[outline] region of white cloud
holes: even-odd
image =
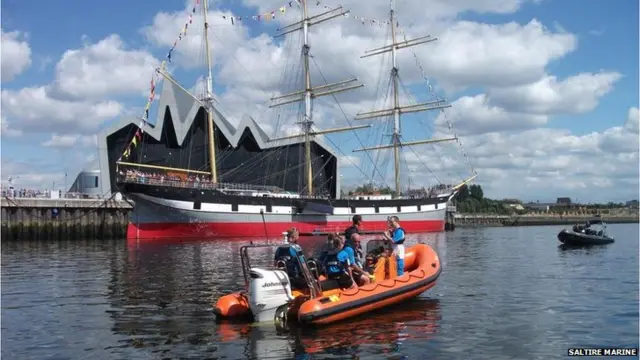
[[[95,131],[103,121],[117,116],[123,112],[123,106],[114,100],[94,101],[76,101],[55,99],[50,96],[46,86],[23,88],[19,90],[3,90],[1,99],[3,111],[18,130],[36,132],[77,132],[90,133]]]
[[[84,136],[77,134],[71,134],[59,135],[54,133],[50,139],[41,143],[42,147],[59,148],[71,148],[77,145],[81,145],[87,147],[93,146],[97,146],[97,135],[88,135]]]
[[[533,83],[513,87],[489,89],[488,94],[462,97],[452,103],[453,107],[448,113],[448,117],[460,134],[476,134],[497,131],[506,131],[530,129],[546,125],[552,115],[586,113],[595,109],[601,98],[612,91],[614,83],[621,78],[621,74],[614,72],[602,72],[597,74],[587,73],[582,73],[559,82],[555,76],[546,76]],[[448,127],[444,114],[440,114],[434,123],[441,129]]]
[[[122,115],[125,111],[124,105],[117,100],[121,95],[148,96],[150,81],[153,70],[160,63],[150,53],[142,50],[128,49],[118,35],[110,35],[94,44],[85,41],[83,48],[66,50],[55,68],[54,81],[48,85],[31,86],[20,89],[3,89],[1,99],[4,116],[15,131],[32,132],[57,133],[61,136],[79,133],[86,134],[95,133],[104,121]]]
[[[41,164],[35,164],[30,162],[20,161],[14,161],[3,155],[1,164],[2,172],[2,177],[1,182],[3,186],[8,186],[11,184],[17,189],[37,189],[41,190],[50,189],[55,185],[55,190],[63,188],[65,178],[63,170],[57,170],[49,165]],[[9,178],[13,179],[9,184]]]
[[[129,49],[118,35],[113,34],[93,44],[88,44],[79,49],[67,50],[56,65],[55,80],[51,89],[56,96],[62,96],[74,99],[99,99],[106,96],[129,95],[137,95],[148,96],[152,71],[160,65],[160,61],[154,58],[149,52],[136,49]]]
[[[473,86],[504,87],[521,85],[536,81],[545,74],[545,69],[550,62],[557,60],[576,49],[577,41],[575,35],[568,33],[552,32],[535,19],[524,25],[513,22],[498,25],[461,21],[446,29],[442,34],[438,34],[439,39],[435,44],[423,46],[419,49],[420,57],[425,59],[424,64],[428,73],[432,74],[445,86],[463,89]]]
[[[562,81],[558,81],[556,76],[546,76],[534,83],[510,88],[495,89],[490,92],[491,102],[508,110],[523,111],[529,113],[551,115],[551,114],[584,113],[591,111],[598,105],[599,99],[613,90],[613,85],[623,76],[617,72],[601,72],[599,73],[582,73],[568,78]]]
[[[638,134],[639,132],[639,119],[640,117],[639,112],[639,108],[637,107],[631,107],[628,111],[628,116],[624,126],[625,129],[630,131],[633,133]]]
[[[568,130],[545,128],[538,128],[517,132],[494,132],[463,137],[465,148],[480,176],[475,180],[485,188],[485,195],[498,198],[513,197],[550,201],[559,196],[570,196],[582,198],[589,201],[629,200],[638,196],[639,161],[638,152],[639,147],[638,134],[632,131],[634,120],[635,108],[631,108],[629,112],[630,116],[623,126],[615,126],[600,132],[593,132],[582,135],[574,135]],[[433,169],[438,169],[438,159],[434,153],[423,153],[422,159]],[[417,164],[416,160],[411,156],[405,157],[410,163]],[[417,178],[427,176],[424,168]],[[592,192],[593,188],[599,188],[599,192]]]
[[[10,81],[27,69],[32,64],[31,55],[31,49],[28,42],[25,39],[25,35],[18,31],[6,32],[0,28],[1,38],[1,74],[3,82]]]
[[[491,105],[489,97],[485,94],[481,94],[472,97],[466,96],[460,98],[452,103],[453,107],[448,111],[446,116],[455,127],[456,131],[460,135],[498,131],[506,131],[530,129],[546,125],[549,116],[518,112],[511,113],[503,108]],[[446,128],[447,126],[445,115],[442,113],[436,118],[435,125],[441,128]]]
[[[10,138],[14,137],[18,137],[22,135],[22,131],[18,130],[15,130],[10,124],[3,114],[0,114],[0,134],[2,137],[6,137]]]

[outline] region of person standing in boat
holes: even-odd
[[[332,247],[325,257],[323,265],[326,270],[328,279],[335,280],[338,284],[340,288],[355,288],[356,284],[353,280],[353,275],[351,269],[351,264],[350,257],[347,251],[345,251],[343,241],[338,235],[332,239]]]
[[[362,215],[354,215],[352,219],[352,225],[346,229],[344,233],[346,242],[345,241],[345,245],[353,248],[354,252],[355,259],[357,262],[358,266],[362,267],[363,257],[363,253],[362,248],[360,243],[354,243],[352,239],[354,234],[360,234],[362,227]]]
[[[404,274],[404,268],[405,248],[404,250],[405,233],[404,229],[400,227],[399,218],[396,216],[390,216],[388,222],[390,229],[384,233],[384,237],[388,240],[392,242],[393,246],[393,254],[395,254],[397,262],[397,275],[400,276]]]

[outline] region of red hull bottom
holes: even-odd
[[[127,231],[127,240],[138,239],[144,240],[181,238],[200,239],[227,238],[235,238],[239,240],[250,238],[279,237],[291,227],[297,228],[301,233],[326,232],[341,232],[351,225],[349,221],[318,224],[289,222],[271,222],[263,223],[257,222],[235,223],[151,223],[137,224],[129,223]],[[402,221],[401,225],[407,232],[414,233],[439,232],[444,231],[446,223],[442,220],[415,220],[413,221]],[[387,226],[385,221],[370,221],[363,223],[363,231],[383,232]]]

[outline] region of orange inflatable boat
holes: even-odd
[[[218,317],[234,317],[247,316],[258,322],[269,321],[284,321],[294,319],[303,324],[328,324],[356,316],[415,297],[434,286],[442,270],[440,260],[435,250],[424,244],[418,244],[408,247],[405,251],[404,272],[403,276],[397,276],[395,256],[388,256],[387,242],[383,240],[371,240],[367,245],[367,258],[374,280],[370,284],[353,289],[339,289],[334,281],[325,279],[320,273],[317,264],[312,260],[306,260],[299,247],[293,244],[285,244],[280,247],[293,248],[297,255],[296,260],[301,272],[292,291],[292,283],[284,266],[277,266],[273,269],[251,268],[247,253],[248,248],[274,245],[253,245],[241,247],[241,256],[247,291],[229,294],[220,298],[215,305],[214,311]]]

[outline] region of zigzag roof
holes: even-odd
[[[202,105],[178,86],[169,81],[164,81],[157,111],[155,125],[145,124],[144,133],[160,141],[166,112],[168,111],[176,133],[177,143],[181,146],[196,116]],[[303,137],[298,138],[269,141],[270,138],[251,116],[244,116],[236,128],[214,107],[213,112],[216,126],[234,148],[238,145],[246,128],[248,129],[255,139],[259,147],[263,150],[291,145],[303,143]],[[141,119],[133,116],[128,116],[122,118],[111,126],[103,130],[98,137],[98,142],[101,174],[109,174],[108,160],[107,137],[127,126],[132,125],[138,127]],[[311,140],[338,159],[336,153],[325,144],[321,136],[316,136]],[[101,176],[102,194],[110,190],[110,184],[109,177]],[[339,192],[339,176],[336,180]]]

